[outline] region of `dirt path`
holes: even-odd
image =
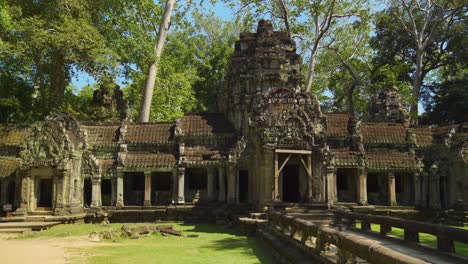
[[[68,249],[86,247],[97,246],[97,244],[89,241],[87,237],[71,237],[63,238],[41,239],[27,239],[23,240],[9,239],[5,236],[0,236],[0,262],[7,264],[60,264],[64,263],[71,258],[79,256],[78,252]],[[103,245],[100,242],[99,245]]]

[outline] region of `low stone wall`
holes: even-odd
[[[349,233],[341,232],[332,228],[324,226],[319,226],[307,221],[273,211],[268,213],[269,222],[268,225],[273,229],[281,233],[283,237],[296,240],[296,246],[307,252],[312,252],[317,256],[323,256],[328,250],[330,244],[337,248],[337,254],[333,258],[337,259],[326,258],[331,262],[342,263],[353,262],[356,257],[372,263],[387,264],[403,263],[412,264],[427,263],[423,261],[377,245],[369,241],[363,241],[357,236]]]
[[[448,252],[455,252],[454,242],[456,241],[464,243],[468,243],[468,230],[461,229],[443,225],[439,225],[423,222],[392,217],[365,214],[345,211],[338,210],[334,212],[335,216],[335,223],[339,224],[344,220],[346,220],[348,226],[353,226],[356,221],[361,221],[361,229],[368,232],[371,228],[371,224],[376,224],[380,225],[380,235],[385,236],[390,232],[392,227],[400,228],[404,230],[404,240],[419,243],[419,233],[425,233],[433,235],[437,237],[437,247],[439,251]]]

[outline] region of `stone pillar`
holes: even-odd
[[[144,173],[145,177],[145,181],[144,196],[144,206],[151,206],[151,172],[149,171],[145,171]]]
[[[99,198],[101,190],[100,185],[101,179],[97,178],[94,178],[90,181],[92,181],[92,192],[91,207],[99,207]]]
[[[326,169],[327,192],[327,203],[330,208],[334,203],[335,199],[335,187],[336,185],[334,179],[336,176],[336,172],[334,166],[327,166]]]
[[[226,200],[226,192],[225,187],[226,189],[225,180],[226,182],[225,175],[225,168],[223,167],[219,167],[218,172],[219,170],[219,186],[218,201],[225,202]]]
[[[177,168],[173,168],[172,173],[172,180],[171,184],[172,196],[172,204],[175,204],[178,199],[178,191],[177,187],[178,179],[178,175]]]
[[[333,175],[333,187],[334,185],[333,192],[333,198],[334,196],[333,200],[335,204],[336,203],[338,202],[338,197],[337,180],[337,172],[336,169]]]
[[[210,167],[208,168],[207,169],[207,197],[208,201],[213,201],[214,199],[214,168]]]
[[[393,172],[389,172],[391,173],[388,173],[388,195],[389,205],[391,206],[395,206],[397,205],[396,196],[395,176]]]
[[[366,205],[368,204],[367,195],[367,173],[364,168],[360,168],[357,170],[358,176],[358,186],[357,184],[358,192],[358,201],[360,205]]]
[[[421,176],[419,172],[415,172],[413,176],[414,181],[414,205],[417,206],[421,206],[422,197],[421,186]]]
[[[180,204],[184,204],[185,202],[184,190],[185,186],[184,184],[185,178],[185,167],[179,167],[178,170],[178,186],[177,203]]]
[[[112,179],[111,177],[111,205],[114,206],[116,205],[117,191],[116,189],[117,185],[117,180],[114,176]]]
[[[117,192],[116,201],[116,205],[117,207],[124,206],[124,173],[122,172],[117,172],[117,179],[116,186]]]
[[[274,153],[274,169],[273,188],[273,195],[272,200],[276,202],[282,201],[281,200],[279,189],[279,157],[278,153]]]
[[[441,208],[440,195],[440,176],[438,172],[438,166],[434,163],[431,167],[431,172],[429,176],[429,205],[434,209],[439,209]]]
[[[236,173],[237,175],[235,166],[231,165],[230,164],[228,168],[227,181],[228,184],[227,189],[228,187],[227,194],[227,203],[230,204],[235,204],[236,202]]]
[[[21,184],[20,188],[20,202],[19,207],[13,214],[13,215],[18,216],[22,216],[26,214],[26,212],[30,210],[30,200],[31,198],[30,193],[30,189],[32,178],[29,172],[29,168],[21,168],[19,172]]]

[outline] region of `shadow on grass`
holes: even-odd
[[[237,230],[233,228],[222,227],[214,225],[208,224],[195,224],[197,225],[182,224],[181,226],[193,227],[191,229],[187,229],[183,232],[189,233],[193,233],[228,234],[234,237],[219,239],[214,241],[208,245],[201,247],[208,250],[221,251],[227,251],[234,250],[246,255],[255,255],[260,263],[274,263],[273,256],[269,253],[269,249],[265,245],[261,244],[259,240],[253,237],[247,237],[243,235]]]

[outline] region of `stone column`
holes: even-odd
[[[175,204],[178,199],[178,191],[177,187],[178,179],[178,175],[177,168],[173,168],[172,173],[172,180],[171,184],[172,196],[172,204]]]
[[[330,208],[334,203],[335,197],[335,184],[336,186],[334,179],[336,176],[336,172],[334,166],[328,166],[326,167],[326,171],[327,191],[327,203]]]
[[[337,179],[337,172],[336,169],[333,175],[333,187],[334,185],[333,192],[333,200],[336,204],[338,201],[338,196]]]
[[[358,191],[358,201],[360,205],[366,205],[368,204],[367,195],[367,173],[364,168],[360,168],[357,170],[358,176],[358,187],[357,185]]]
[[[210,167],[208,168],[207,169],[207,199],[208,201],[212,201],[214,198],[214,168]]]
[[[396,196],[395,176],[393,172],[389,172],[391,173],[388,173],[388,195],[389,205],[391,206],[395,206],[397,205]]]
[[[178,188],[177,203],[180,204],[184,204],[185,202],[184,190],[185,186],[184,187],[185,173],[185,168],[183,167],[179,167],[178,170]]]
[[[272,200],[277,202],[281,201],[281,199],[279,189],[279,157],[278,153],[274,153],[274,169],[273,188],[273,195]]]
[[[440,176],[438,172],[438,166],[434,163],[431,167],[431,172],[429,176],[429,205],[434,209],[439,209],[441,208],[440,195]]]
[[[117,188],[116,204],[117,207],[124,206],[124,173],[122,172],[117,172],[117,181],[116,186]]]
[[[235,166],[231,165],[230,164],[228,168],[227,181],[228,184],[227,189],[228,187],[227,194],[227,203],[230,204],[235,204],[236,202],[236,170]]]
[[[30,200],[31,198],[30,193],[30,189],[32,178],[29,172],[29,168],[21,168],[19,172],[21,184],[20,188],[20,201],[19,208],[13,214],[13,215],[18,216],[23,216],[27,213],[26,212],[30,210]],[[5,202],[7,199],[6,197]]]
[[[145,177],[145,181],[144,198],[144,206],[151,206],[151,173],[150,171],[145,171],[144,173]]]
[[[414,182],[414,205],[417,206],[421,206],[421,194],[422,196],[421,189],[421,176],[419,172],[415,172],[413,176]]]
[[[100,189],[100,185],[101,179],[97,178],[94,178],[90,181],[92,181],[92,192],[91,207],[99,207],[99,203]]]
[[[219,167],[218,172],[219,170],[219,186],[218,201],[225,202],[226,200],[226,192],[225,187],[226,189],[225,180],[225,168],[223,167]]]

